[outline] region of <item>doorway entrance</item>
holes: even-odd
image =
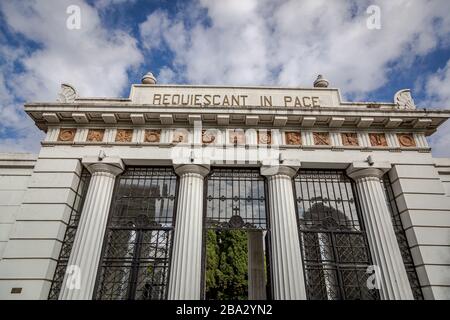
[[[212,170],[205,183],[206,194],[205,199],[203,262],[204,269],[203,286],[204,299],[211,300],[262,300],[270,298],[270,278],[269,231],[267,215],[265,179],[260,174],[258,169],[217,168]]]

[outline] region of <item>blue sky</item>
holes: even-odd
[[[43,136],[23,112],[23,102],[28,101],[55,101],[60,84],[64,81],[75,86],[82,96],[128,96],[130,85],[139,82],[142,75],[150,70],[157,76],[160,83],[259,85],[310,87],[318,73],[323,73],[348,101],[392,101],[396,90],[411,88],[416,102],[420,107],[450,109],[450,0],[361,0],[357,1],[325,0],[234,0],[222,1],[64,0],[13,1],[1,0],[0,5],[0,152],[39,152],[39,141]],[[450,156],[450,124],[445,124],[430,140],[436,156]],[[80,7],[81,29],[71,31],[66,27],[67,9],[71,4]],[[380,7],[381,28],[376,30],[366,28],[369,15],[366,11],[371,4]]]

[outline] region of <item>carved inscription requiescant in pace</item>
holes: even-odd
[[[152,103],[154,105],[177,106],[222,106],[245,107],[249,106],[272,107],[279,107],[312,108],[321,107],[321,102],[319,96],[300,96],[292,95],[276,96],[266,95],[254,96],[244,95],[222,94],[153,94]]]

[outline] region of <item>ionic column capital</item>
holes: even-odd
[[[210,166],[208,165],[187,164],[183,164],[181,165],[176,165],[175,164],[174,169],[177,175],[181,176],[185,174],[193,173],[194,174],[198,174],[204,177],[208,174],[210,170]]]
[[[383,175],[391,169],[391,164],[388,162],[375,162],[371,164],[367,162],[354,162],[347,168],[346,172],[349,177],[356,181],[363,178],[373,177],[381,179]]]
[[[101,160],[96,157],[85,157],[82,159],[82,163],[87,169],[91,174],[93,174],[101,172],[105,172],[116,176],[122,173],[125,168],[123,163],[120,158],[112,157],[107,157]]]
[[[295,176],[297,173],[300,167],[300,161],[287,160],[282,164],[274,163],[276,164],[268,163],[264,163],[264,161],[260,170],[262,176],[270,177],[278,175],[283,175],[287,176],[291,178]]]

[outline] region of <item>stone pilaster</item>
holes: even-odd
[[[64,300],[83,300],[92,299],[93,293],[101,252],[113,191],[116,176],[122,172],[124,168],[122,161],[116,158],[106,158],[99,162],[97,159],[86,158],[82,161],[92,175],[74,242],[68,263],[68,268],[63,283],[60,294],[59,299]]]
[[[305,285],[303,267],[300,248],[297,218],[294,199],[292,178],[297,172],[296,168],[285,166],[263,166],[261,169],[261,174],[266,176],[268,181],[268,188],[271,242],[273,285],[274,300],[293,300],[306,299]]]
[[[196,300],[200,299],[201,289],[201,263],[202,255],[203,199],[204,177],[208,174],[209,170],[208,166],[186,164],[174,167],[176,172],[180,178],[175,230],[168,293],[168,299],[175,300]]]
[[[376,163],[371,166],[366,163],[354,163],[349,168],[347,172],[350,177],[355,180],[361,206],[361,211],[365,226],[369,245],[373,262],[379,269],[381,274],[377,275],[380,285],[380,290],[382,299],[390,300],[413,299],[413,296],[396,237],[392,223],[391,216],[387,203],[381,180],[382,176],[390,168],[390,164],[381,163],[378,167]]]

